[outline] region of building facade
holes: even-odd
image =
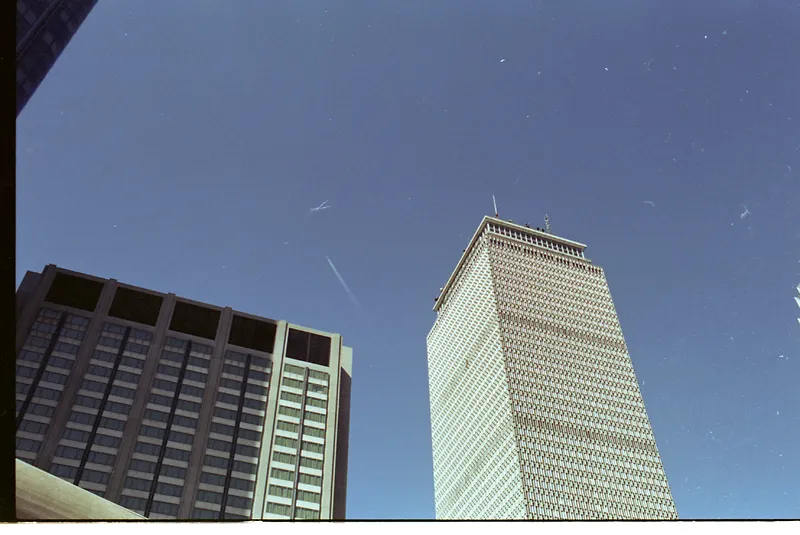
[[[677,514],[603,270],[584,257],[584,244],[560,238],[549,232],[486,216],[435,303],[437,318],[427,338],[436,514],[438,519],[676,519]]]
[[[16,457],[149,519],[344,519],[345,512],[352,350],[342,345],[341,336],[238,312],[50,266],[40,274],[28,272],[17,292]]]
[[[98,0],[16,0],[17,5],[16,24],[16,96],[18,116],[84,20]]]

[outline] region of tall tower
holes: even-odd
[[[16,95],[18,116],[84,20],[98,0],[17,0],[16,31]]]
[[[493,217],[485,217],[435,303],[437,318],[427,338],[436,514],[441,519],[675,519],[677,514],[603,271],[584,257],[585,245]]]
[[[42,274],[28,272],[17,293],[16,378],[16,457],[150,519],[344,519],[348,447],[352,350],[342,345],[341,336],[204,304],[47,265]]]

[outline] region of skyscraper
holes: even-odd
[[[257,519],[343,519],[345,512],[352,350],[342,345],[341,336],[237,312],[58,268],[50,265],[41,274],[28,272],[17,292],[16,457],[148,518]]]
[[[485,217],[435,303],[437,318],[427,338],[436,514],[439,519],[523,519],[678,518],[603,270],[584,257],[585,246],[540,230],[491,217]]]
[[[16,33],[16,95],[18,116],[84,20],[98,0],[17,0]]]

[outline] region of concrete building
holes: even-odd
[[[16,31],[16,95],[18,116],[84,20],[98,0],[17,0]]]
[[[585,245],[540,230],[485,216],[435,303],[437,318],[427,338],[436,514],[438,519],[675,519],[677,514],[603,270],[584,257]]]
[[[342,345],[341,336],[217,307],[66,270],[50,265],[41,274],[28,272],[17,292],[16,457],[149,519],[344,519],[345,512],[352,350]]]
[[[17,459],[15,473],[15,511],[18,520],[146,520],[146,518],[48,473]]]

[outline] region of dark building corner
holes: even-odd
[[[346,500],[349,442],[349,430],[351,389],[352,377],[342,368],[340,375],[339,415],[337,429],[337,447],[335,463],[334,498],[334,505],[332,513],[332,520],[346,520]]]

